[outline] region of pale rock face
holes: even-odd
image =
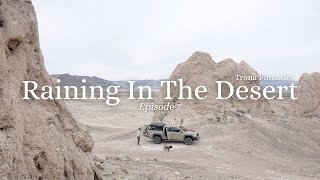
[[[309,73],[305,73],[300,77],[297,87],[298,85],[297,91],[296,89],[295,96],[299,99],[295,100],[291,100],[288,107],[288,111],[295,115],[311,116],[315,116],[320,117],[320,73],[315,73],[307,74]]]
[[[236,96],[232,96],[230,99],[224,100],[216,100],[217,94],[217,85],[216,81],[227,81],[233,84],[235,88],[242,86],[247,86],[249,89],[253,86],[259,85],[259,74],[245,62],[243,61],[239,64],[230,59],[226,59],[216,64],[208,53],[199,52],[195,52],[187,61],[178,65],[168,80],[175,81],[182,78],[185,85],[192,87],[193,92],[197,86],[205,86],[208,91],[205,95],[207,95],[206,100],[200,100],[193,96],[194,100],[178,100],[179,94],[179,88],[177,87],[171,86],[171,93],[173,97],[173,100],[165,100],[166,94],[166,88],[162,87],[157,103],[161,104],[164,103],[169,102],[173,104],[181,104],[181,109],[177,111],[173,111],[169,112],[165,111],[156,111],[153,118],[153,122],[163,121],[176,122],[182,119],[199,119],[202,117],[209,116],[215,113],[221,113],[238,107],[250,111],[268,111],[270,108],[269,104],[263,97],[259,100],[252,100],[248,98],[247,100],[239,100]],[[240,75],[253,76],[257,78],[257,80],[247,81],[237,81],[235,75]],[[229,88],[226,86],[222,86],[222,96],[225,97],[229,94]],[[184,93],[185,99],[187,97]],[[187,91],[183,92],[187,94]]]
[[[22,80],[33,80],[37,82],[40,87],[46,85],[52,85],[45,67],[39,44],[38,30],[36,16],[32,3],[28,0],[0,0],[0,179],[78,179],[88,180],[97,178],[91,152],[93,145],[93,140],[85,127],[74,119],[63,102],[46,100],[22,100],[23,96],[23,91]]]

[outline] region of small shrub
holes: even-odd
[[[214,118],[210,117],[212,118],[207,118],[208,122],[211,124],[215,123],[214,122]]]
[[[221,118],[222,119],[220,116],[216,116],[217,122],[221,122]]]

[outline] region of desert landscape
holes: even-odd
[[[241,100],[235,96],[223,101],[217,100],[217,88],[214,82],[223,80],[231,82],[234,87],[247,86],[263,86],[259,80],[241,81],[234,81],[235,74],[244,75],[259,76],[258,72],[245,61],[238,63],[231,58],[219,61],[213,60],[209,53],[196,51],[185,61],[180,62],[172,73],[166,79],[173,81],[183,79],[185,84],[193,88],[202,84],[208,88],[207,99],[180,100],[178,88],[172,86],[173,99],[164,99],[166,88],[158,86],[159,80],[139,80],[138,85],[149,85],[154,87],[154,100],[128,100],[127,87],[123,81],[112,81],[96,77],[78,76],[67,74],[49,75],[45,66],[39,41],[38,20],[31,0],[0,0],[0,179],[7,180],[29,179],[34,180],[88,180],[117,179],[140,180],[227,179],[271,179],[275,180],[294,179],[320,179],[320,73],[304,73],[297,83],[298,87],[296,93],[298,100],[292,100],[286,91],[285,100],[268,100],[264,98]],[[88,77],[88,84],[105,86],[116,85],[122,86],[120,93],[121,103],[115,106],[107,106],[104,100],[94,100],[24,99],[23,80],[36,81],[40,87],[34,91],[39,94],[43,86],[55,87],[57,78],[63,78],[65,85],[79,85],[76,81]],[[181,142],[165,142],[155,145],[152,140],[142,136],[141,145],[137,145],[136,132],[138,128],[142,128],[151,123],[162,123],[180,125],[199,132],[201,139],[188,146]],[[147,103],[181,105],[181,109],[172,111],[139,111],[140,103]],[[162,151],[165,143],[172,146],[170,152]],[[223,86],[223,95],[228,94],[228,89]],[[249,91],[242,95],[252,95]]]
[[[191,118],[184,118],[183,125],[200,133],[201,140],[194,142],[190,147],[180,142],[164,142],[160,144],[154,144],[151,138],[144,137],[140,146],[136,145],[136,128],[149,124],[153,118],[159,116],[157,112],[138,111],[140,103],[146,103],[145,100],[127,100],[129,94],[125,91],[120,94],[122,104],[114,107],[106,106],[104,102],[99,100],[89,101],[73,100],[65,102],[77,119],[88,127],[95,142],[93,153],[98,161],[101,173],[105,179],[319,179],[319,164],[319,135],[320,121],[317,116],[297,117],[282,109],[291,104],[291,100],[276,100],[268,101],[270,108],[270,112],[257,111],[234,107],[229,110],[221,120],[219,110],[214,111],[206,110],[206,114],[198,113],[187,113]],[[181,112],[169,112],[164,119],[164,123],[181,124],[179,117],[184,117],[183,109],[192,107],[196,109],[199,107],[188,104],[188,107],[182,108]],[[163,151],[163,143],[172,145],[173,149],[169,153]],[[161,92],[153,92],[160,97]],[[176,120],[170,120],[170,116],[174,116]],[[183,104],[191,102],[179,102]],[[154,102],[149,100],[147,103]],[[193,112],[189,109],[186,111]]]

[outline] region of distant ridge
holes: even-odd
[[[165,79],[161,79],[157,80],[136,80],[120,81],[113,81],[111,82],[122,87],[123,88],[128,89],[129,87],[129,85],[128,81],[135,81],[134,86],[134,87],[141,86],[149,86],[154,90],[159,90],[161,87],[161,81],[165,81]]]
[[[129,85],[128,81],[135,81],[134,87],[141,86],[149,86],[154,90],[160,89],[161,85],[161,81],[163,81],[166,79],[152,80],[128,80],[114,81],[106,80],[102,78],[94,76],[85,76],[71,75],[67,73],[63,74],[56,74],[50,75],[53,77],[61,80],[60,86],[74,86],[79,87],[84,85],[89,86],[100,86],[104,88],[111,86],[120,86],[120,88],[125,89],[129,89]],[[84,80],[85,78],[86,82],[87,83],[82,83],[83,78]]]
[[[61,80],[60,86],[74,86],[79,87],[84,85],[89,86],[95,86],[108,87],[114,85],[113,83],[107,80],[94,76],[85,76],[71,75],[67,73],[65,74],[57,74],[51,75],[51,76]],[[82,83],[83,78],[84,79],[86,80],[86,83]]]
[[[269,86],[275,87],[280,86],[289,86],[293,83],[295,85],[297,85],[298,81],[282,80],[260,80],[260,86],[264,88],[264,87]]]

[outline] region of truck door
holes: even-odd
[[[172,140],[173,136],[172,138],[172,127],[168,127],[164,128],[167,130],[167,136],[168,140]]]
[[[171,132],[172,136],[171,134],[172,140],[176,140],[179,141],[183,140],[184,133],[183,133],[182,129],[181,129],[177,127],[173,127],[171,128],[172,134]]]

